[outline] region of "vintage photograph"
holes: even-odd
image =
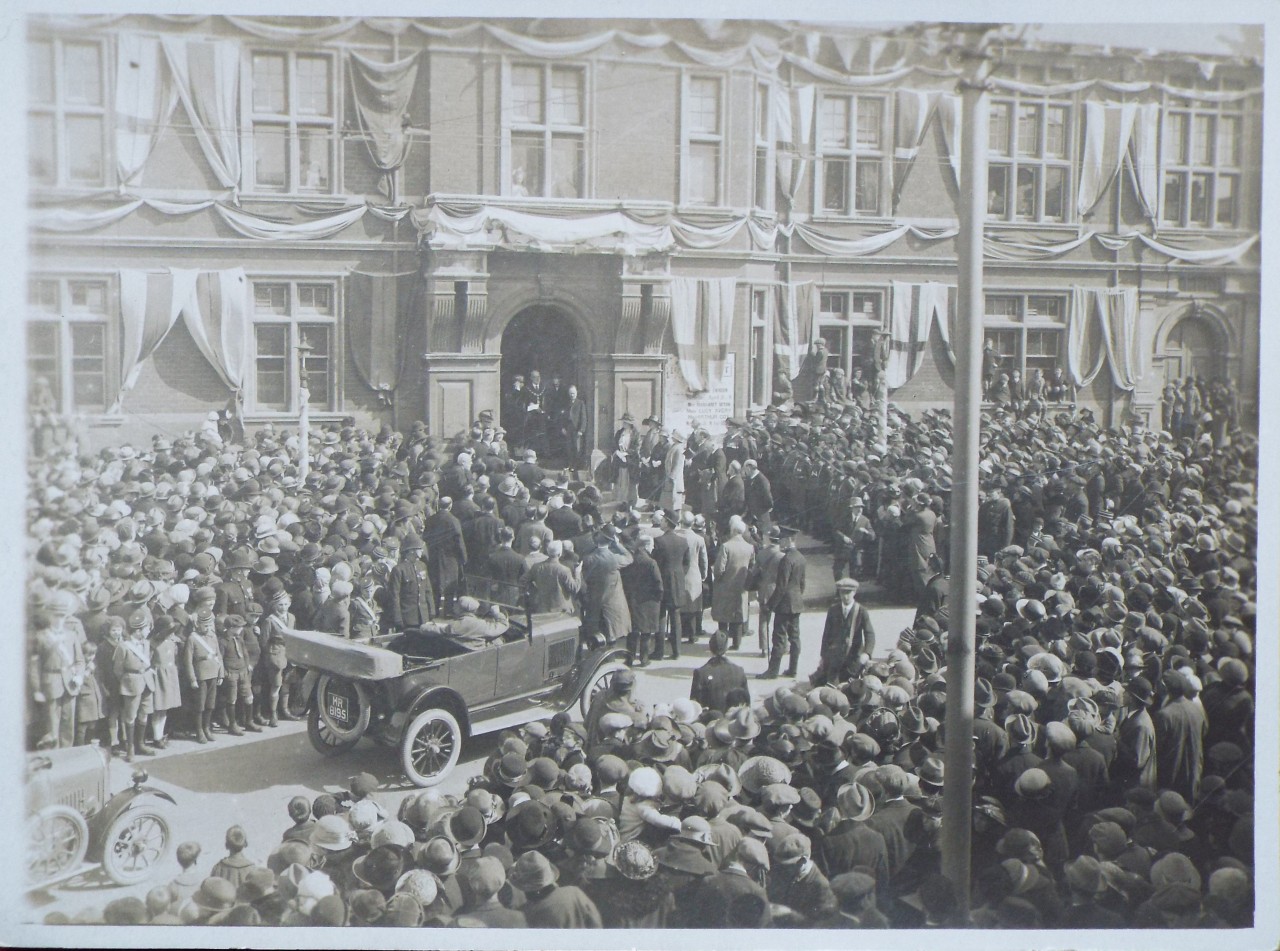
[[[537,946],[526,929],[591,930],[543,946],[768,946],[801,928],[810,947],[937,943],[925,928],[1000,946],[1163,947],[1162,938],[1275,947],[1275,538],[1258,547],[1263,441],[1263,23],[1083,23],[360,15],[34,12],[10,19],[22,65],[25,181],[9,187],[26,246],[9,348],[25,401],[9,418],[20,535],[9,539],[19,649],[11,669],[19,812],[5,920],[28,944]]]

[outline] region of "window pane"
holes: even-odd
[[[29,322],[27,326],[27,355],[28,381],[31,394],[43,393],[46,389],[56,404],[60,402],[61,384],[59,369],[59,324],[51,322]]]
[[[1190,198],[1190,219],[1192,223],[1201,224],[1208,224],[1210,220],[1210,211],[1209,204],[1210,194],[1211,176],[1204,174],[1196,174],[1191,176]]]
[[[1183,192],[1183,173],[1167,173],[1165,177],[1162,213],[1162,219],[1167,222],[1178,223],[1182,220]]]
[[[105,327],[101,324],[76,323],[71,326],[72,354],[72,390],[73,408],[79,410],[103,410],[106,402],[105,367]]]
[[[992,103],[989,124],[989,150],[994,153],[1004,155],[1010,154],[1010,122],[1012,103]]]
[[[1028,330],[1027,335],[1027,355],[1029,359],[1036,356],[1043,356],[1056,357],[1058,353],[1059,342],[1061,338],[1061,332],[1052,330]]]
[[[840,97],[824,97],[822,101],[821,128],[822,142],[824,146],[834,148],[847,148],[849,144],[849,99]]]
[[[984,334],[985,339],[992,342],[997,353],[1001,355],[1001,369],[1007,371],[1018,366],[1018,342],[1019,332],[1015,330],[987,330]]]
[[[543,159],[544,155],[543,140],[540,135],[511,134],[512,149],[511,168],[512,179],[511,194],[517,196],[544,196],[544,188]]]
[[[69,284],[70,312],[80,314],[93,314],[100,315],[106,313],[106,285],[99,282],[84,282],[76,281]]]
[[[330,327],[323,325],[300,325],[299,330],[300,343],[311,348],[305,359],[306,380],[311,406],[319,408],[329,408],[331,401],[331,352]]]
[[[1172,164],[1186,164],[1186,145],[1187,115],[1183,113],[1168,113],[1165,130],[1164,151],[1165,161]]]
[[[330,191],[331,156],[330,151],[330,133],[328,129],[314,129],[298,128],[299,170],[301,177],[300,190],[309,191]]]
[[[856,190],[855,195],[856,211],[863,213],[876,214],[880,209],[880,169],[879,162],[872,160],[860,160],[856,166]]]
[[[543,71],[541,67],[533,66],[514,66],[511,72],[512,98],[512,118],[517,121],[539,123],[543,122],[542,103],[542,81]]]
[[[324,56],[297,56],[296,63],[297,87],[296,86],[297,110],[298,115],[325,116],[332,116],[331,89],[332,85],[330,76],[332,67],[331,59]]]
[[[1063,317],[1063,298],[1048,296],[1030,296],[1027,302],[1027,317],[1045,320],[1061,321]]]
[[[1022,166],[1017,169],[1017,193],[1016,216],[1020,218],[1036,218],[1036,197],[1038,186],[1039,168]]]
[[[284,315],[288,314],[289,289],[287,284],[275,284],[254,282],[254,292],[255,312],[265,314]]]
[[[44,184],[56,183],[56,155],[55,122],[53,116],[45,115],[29,115],[28,120],[28,151],[29,175],[32,181]]]
[[[989,185],[988,206],[988,215],[1003,218],[1007,216],[1008,210],[1009,167],[992,165],[988,170]]]
[[[1236,116],[1220,116],[1218,120],[1217,155],[1217,162],[1219,166],[1238,166],[1240,162],[1241,128],[1241,119]]]
[[[1019,106],[1018,114],[1017,145],[1018,154],[1024,156],[1036,156],[1040,155],[1039,138],[1041,107],[1037,105],[1028,105],[1024,104]]]
[[[288,410],[287,361],[289,328],[285,326],[260,326],[255,328],[257,352],[256,359],[256,394],[258,406],[263,409]]]
[[[821,294],[818,299],[818,311],[824,318],[834,318],[838,320],[844,320],[849,314],[849,298],[843,294]]]
[[[865,319],[880,319],[880,296],[876,294],[866,294],[854,293],[853,298],[853,313]]]
[[[54,314],[59,313],[59,286],[57,281],[45,280],[30,280],[28,284],[28,303],[31,308],[43,313]]]
[[[859,147],[880,150],[882,143],[882,126],[883,104],[880,99],[858,99],[857,130],[857,143]]]
[[[254,182],[260,188],[283,190],[287,187],[287,163],[286,148],[287,128],[280,126],[255,124],[253,132],[254,167]]]
[[[1197,164],[1212,164],[1213,126],[1213,117],[1204,115],[1197,115],[1193,117],[1192,134],[1192,163]]]
[[[103,102],[101,55],[100,46],[93,44],[69,43],[64,45],[64,83],[63,102],[69,104],[101,106]]]
[[[751,332],[751,393],[750,400],[753,405],[763,405],[767,400],[765,385],[767,380],[766,366],[767,366],[765,347],[766,339],[766,328],[762,326],[754,326]]]
[[[715,78],[695,77],[690,80],[690,98],[688,106],[689,131],[696,133],[716,134],[720,131],[719,115],[720,83]]]
[[[1065,158],[1067,154],[1067,131],[1068,111],[1067,107],[1049,106],[1046,113],[1045,144],[1044,152],[1047,157]]]
[[[772,170],[769,163],[769,152],[767,147],[758,147],[755,151],[754,180],[754,204],[756,208],[768,208],[770,204],[769,200],[773,191],[773,181]]]
[[[307,314],[332,315],[334,311],[333,302],[333,289],[331,285],[323,284],[300,284],[297,289],[298,297],[298,309],[300,314]]]
[[[1021,298],[1014,296],[986,295],[985,300],[985,316],[1009,319],[1017,319],[1021,312]]]
[[[104,172],[103,159],[103,124],[99,117],[76,116],[66,118],[67,154],[69,161],[69,179],[75,182],[100,183],[103,179]]]
[[[1235,176],[1227,175],[1221,175],[1217,178],[1215,199],[1216,209],[1216,223],[1227,225],[1235,225],[1237,216],[1237,180]]]
[[[36,104],[47,104],[55,102],[55,76],[52,44],[47,42],[34,42],[28,44],[27,50],[28,64],[28,82],[27,93],[29,102]]]
[[[823,210],[844,213],[848,210],[847,192],[850,161],[846,159],[826,159],[823,163]]]
[[[286,57],[274,54],[254,54],[253,59],[253,85],[252,98],[254,111],[260,113],[283,114],[287,112],[287,102],[285,82]]]
[[[556,136],[552,138],[550,158],[550,196],[556,198],[578,198],[583,196],[583,143],[580,138],[569,136]]]
[[[848,347],[848,326],[824,326],[819,329],[821,339],[825,342],[828,353],[827,362],[828,367],[841,368],[845,365],[846,355]]]
[[[757,85],[756,111],[757,109],[755,134],[757,142],[768,142],[770,135],[769,108],[770,104],[770,94],[768,85]]]
[[[1062,220],[1065,218],[1066,200],[1066,168],[1053,166],[1046,166],[1045,171],[1044,219]]]
[[[719,146],[713,143],[692,143],[690,147],[689,162],[689,181],[688,202],[698,204],[717,204],[719,199]]]
[[[549,106],[550,122],[554,123],[578,126],[583,124],[582,92],[583,82],[583,72],[578,69],[552,68],[552,94]]]

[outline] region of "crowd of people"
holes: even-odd
[[[72,441],[46,438],[31,463],[29,618],[32,745],[100,742],[131,758],[169,740],[268,727],[292,711],[283,625],[359,638],[487,611],[482,602],[530,598],[538,609],[578,613],[584,644],[624,641],[640,666],[708,636],[716,670],[695,673],[689,702],[648,705],[624,672],[579,725],[562,716],[509,733],[467,793],[406,796],[392,819],[367,776],[346,797],[291,800],[283,841],[253,850],[231,829],[227,857],[206,876],[190,843],[179,882],[104,908],[105,921],[569,927],[1241,927],[1251,922],[1257,440],[1239,430],[1104,429],[1086,410],[1027,416],[999,404],[987,412],[982,440],[972,916],[963,922],[939,861],[945,685],[950,420],[944,411],[893,415],[887,447],[874,451],[874,424],[860,402],[828,398],[728,420],[724,437],[623,418],[613,441],[606,490],[539,467],[537,451],[510,451],[490,416],[447,441],[416,424],[407,434],[339,426],[315,434],[309,475],[299,478],[297,437],[264,427],[243,444],[225,441],[216,428],[81,458]],[[804,561],[793,540],[804,529],[831,544],[838,594],[827,612],[821,653],[801,668],[797,618],[806,607]],[[876,635],[856,598],[860,577],[918,611],[886,656],[873,656]],[[754,704],[741,667],[751,599],[760,605],[760,676],[793,678]]]

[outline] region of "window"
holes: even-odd
[[[985,336],[1000,356],[998,370],[1009,375],[1016,370],[1025,384],[1038,369],[1049,380],[1057,367],[1064,364],[1067,298],[1061,295],[1049,294],[998,293],[985,295]]]
[[[1243,114],[1240,102],[1209,103],[1175,100],[1172,108],[1165,109],[1162,136],[1163,184],[1160,216],[1163,223],[1179,227],[1235,227],[1239,219],[1239,194],[1242,157]]]
[[[828,368],[841,370],[847,379],[851,379],[855,370],[862,369],[864,376],[870,376],[869,361],[872,355],[874,342],[873,332],[882,326],[884,294],[879,290],[856,291],[822,291],[819,298],[818,335],[826,343]]]
[[[682,203],[696,205],[718,205],[722,203],[721,153],[723,142],[723,100],[721,79],[715,77],[691,76],[686,79],[683,122],[684,140],[683,146]]]
[[[99,43],[56,40],[32,41],[28,47],[28,164],[32,183],[51,186],[101,186],[107,183],[106,98],[103,48]]]
[[[506,114],[509,133],[509,165],[507,194],[518,197],[585,198],[585,71],[580,67],[516,64],[509,71],[509,107]]]
[[[820,104],[816,167],[817,173],[818,207],[824,212],[842,215],[876,215],[882,213],[882,197],[888,172],[885,123],[887,114],[884,99],[880,97],[823,94]]]
[[[1018,97],[1013,99],[992,101],[988,139],[989,161],[988,216],[999,220],[1036,221],[1064,221],[1068,218],[1072,132],[1070,103],[1042,98]]]
[[[326,282],[254,281],[253,285],[254,305],[254,383],[253,404],[258,412],[296,413],[300,408],[297,391],[304,378],[309,392],[309,405],[316,411],[336,410],[336,357],[334,351],[336,335],[336,284]]]
[[[253,185],[259,191],[293,194],[302,193],[330,194],[336,190],[335,166],[336,123],[334,61],[328,54],[274,52],[253,54],[250,97]]]
[[[775,206],[776,184],[775,148],[772,116],[771,87],[766,84],[757,84],[756,97],[755,147],[754,162],[754,207],[763,210],[773,210]]]
[[[29,281],[27,337],[28,377],[34,394],[37,380],[44,379],[57,411],[69,413],[104,413],[108,406],[109,286],[105,280],[40,278]]]
[[[771,379],[769,338],[771,333],[770,320],[771,314],[769,304],[772,289],[753,289],[751,303],[750,354],[750,390],[749,401],[752,406],[763,406],[771,400]]]

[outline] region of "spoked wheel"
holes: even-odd
[[[358,737],[353,739],[340,736],[332,730],[327,721],[320,714],[319,710],[313,707],[307,714],[308,737],[314,749],[324,756],[335,756],[346,752],[355,747],[359,741]]]
[[[614,676],[621,671],[628,669],[625,664],[616,662],[605,665],[598,671],[580,697],[580,707],[581,715],[585,719],[590,708],[591,703],[594,697],[611,686]]]
[[[167,815],[153,806],[126,810],[113,822],[104,839],[102,865],[109,877],[119,885],[137,884],[151,876],[170,851],[172,835]]]
[[[30,884],[35,885],[58,878],[81,865],[88,847],[88,829],[85,820],[77,810],[65,805],[52,805],[30,818],[28,824],[27,876]]]
[[[433,786],[443,781],[458,761],[462,745],[462,732],[456,718],[446,710],[436,708],[427,710],[417,715],[406,728],[400,743],[402,767],[409,780],[418,787]]]

